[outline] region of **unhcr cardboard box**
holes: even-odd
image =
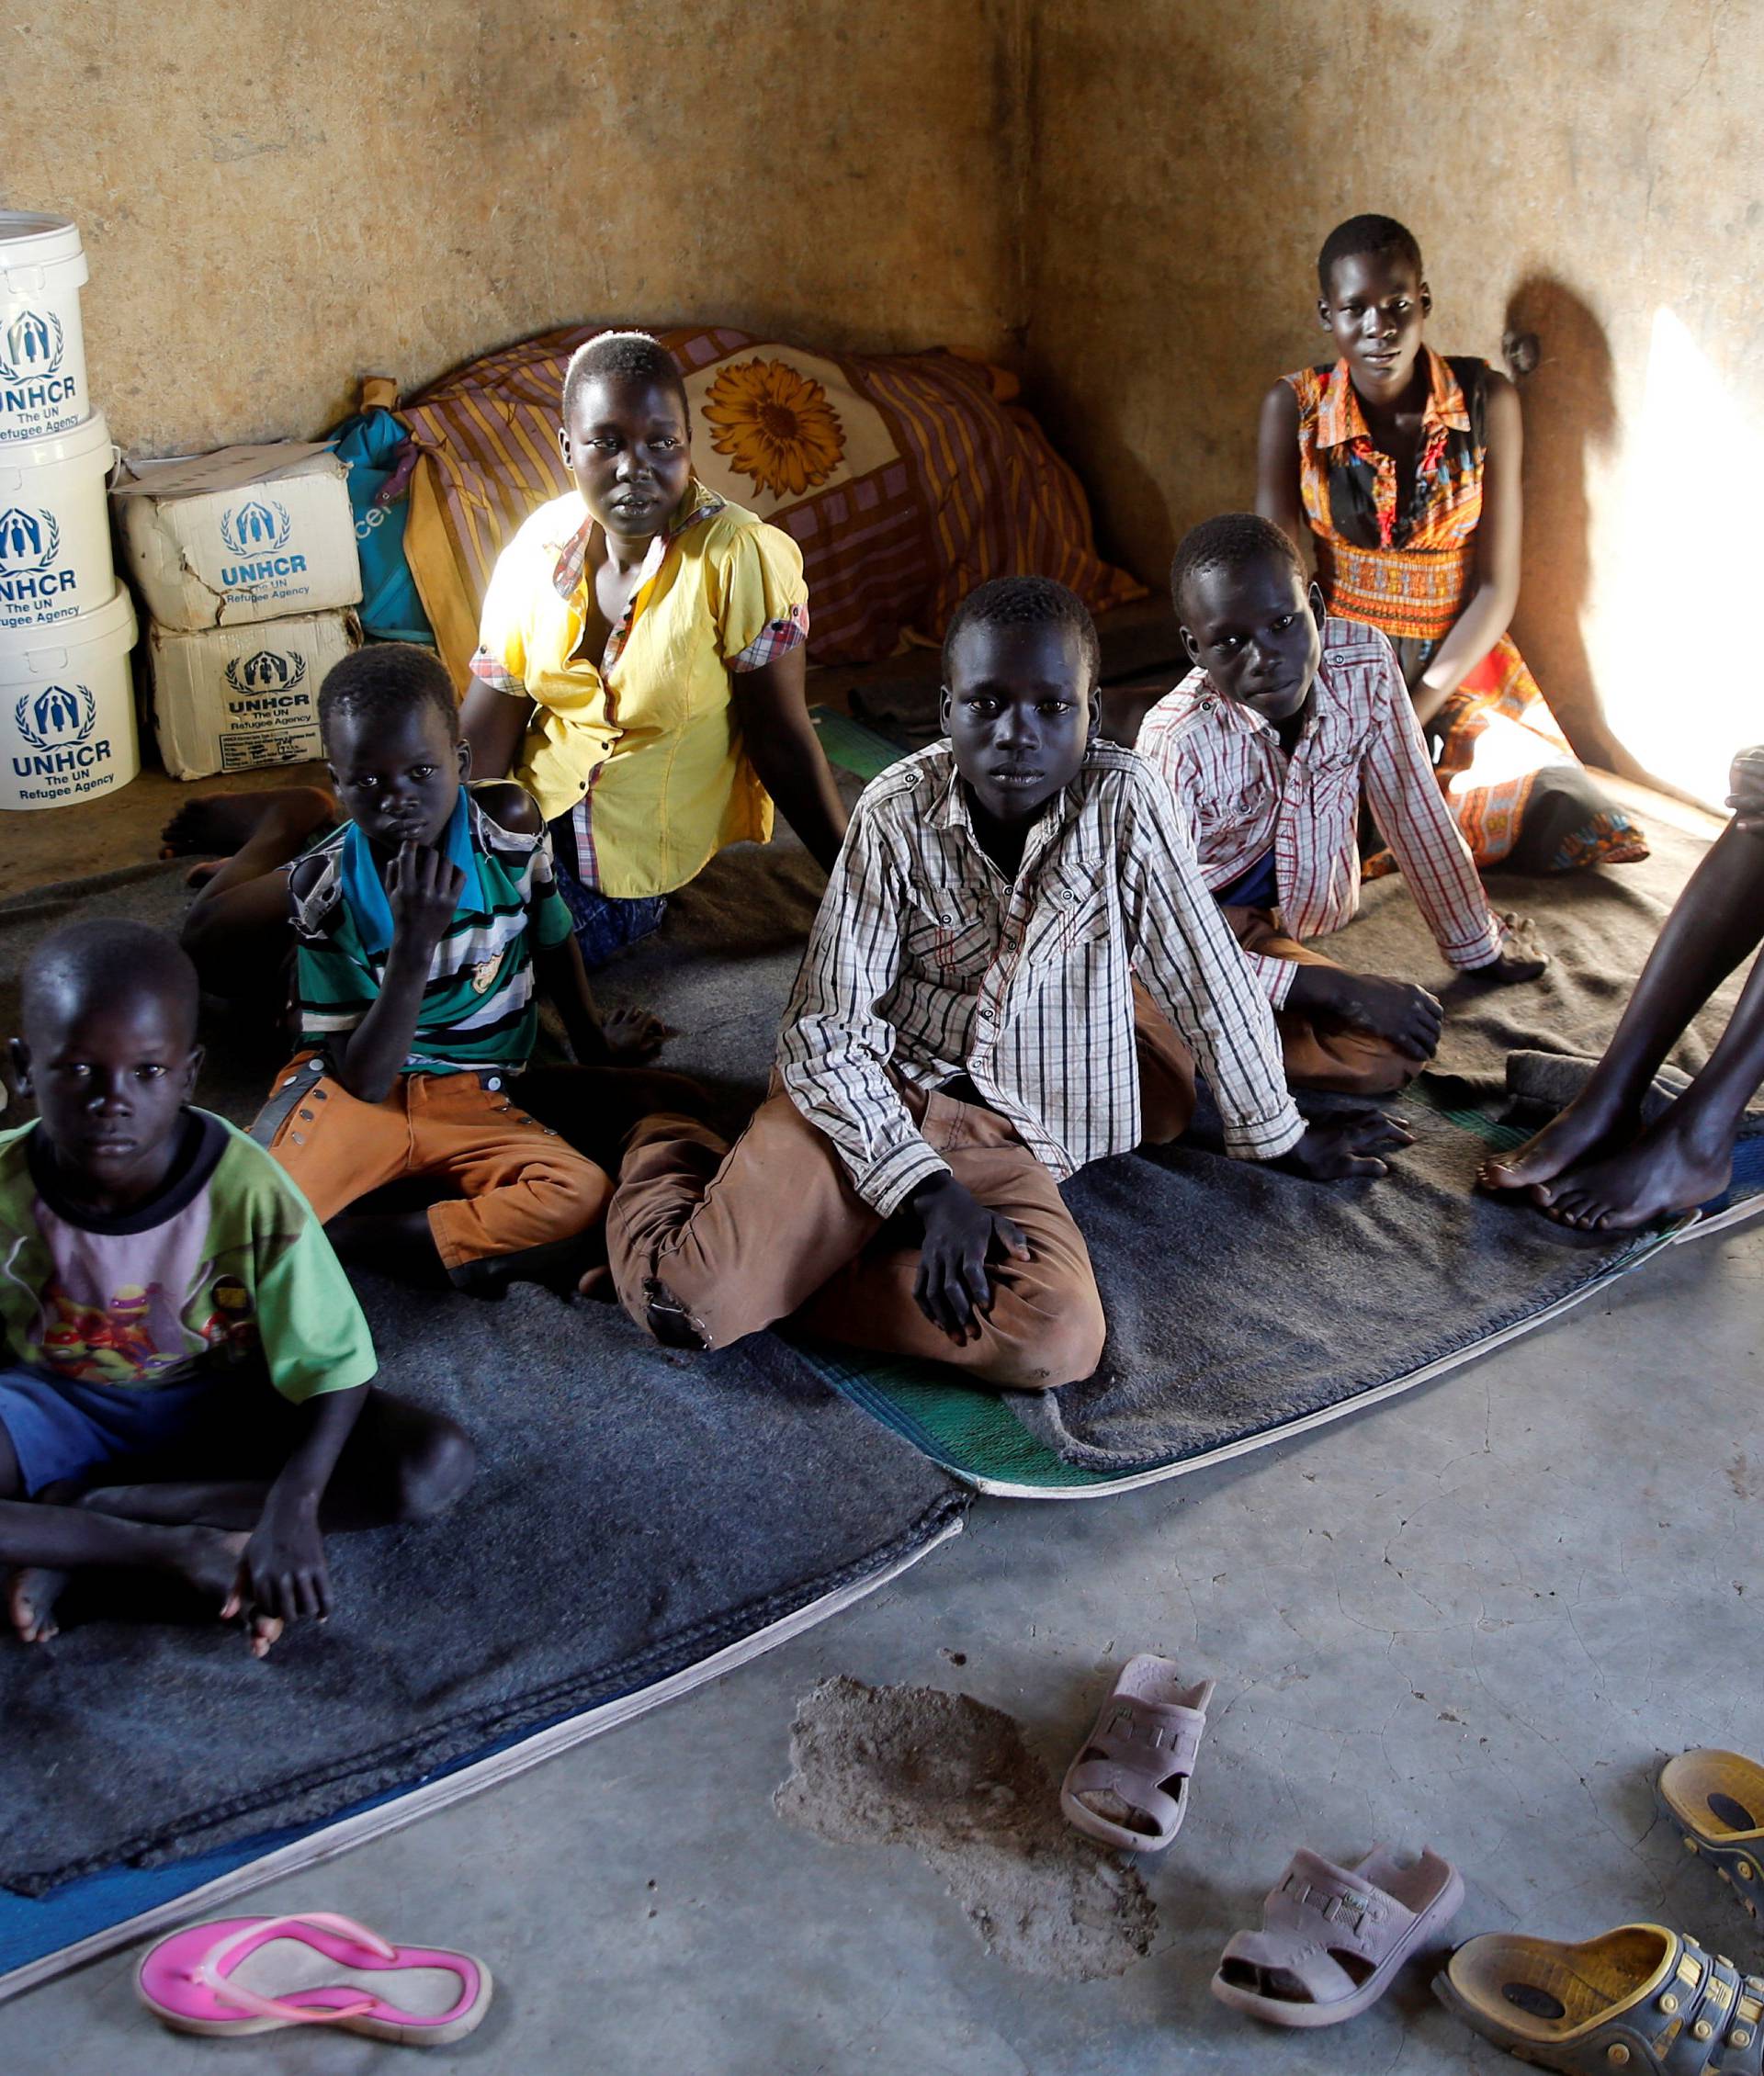
[[[329,669],[360,642],[360,626],[351,612],[336,612],[180,635],[154,626],[149,637],[155,733],[166,770],[182,780],[319,758],[317,693]]]
[[[188,632],[350,606],[361,600],[361,581],[345,465],[323,445],[279,443],[163,461],[127,460],[113,491],[129,570],[153,619],[170,630]]]

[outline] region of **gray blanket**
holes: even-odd
[[[341,1612],[326,1630],[293,1635],[261,1666],[212,1628],[95,1620],[42,1652],[0,1651],[1,1881],[31,1892],[119,1857],[172,1855],[331,1812],[502,1738],[656,1680],[929,1539],[961,1504],[936,1472],[828,1393],[770,1336],[715,1359],[682,1359],[644,1344],[616,1312],[520,1291],[500,1308],[369,1283],[366,1294],[392,1387],[455,1414],[479,1438],[484,1459],[478,1486],[452,1517],[416,1528],[334,1540]],[[1096,1378],[1048,1397],[1014,1401],[1026,1423],[1074,1462],[1126,1472],[1279,1425],[1484,1337],[1599,1275],[1623,1244],[1575,1236],[1467,1189],[1483,1145],[1433,1111],[1412,1104],[1420,1142],[1376,1188],[1316,1186],[1217,1157],[1200,1132],[1179,1150],[1098,1163],[1068,1186],[1110,1311],[1110,1343]],[[1450,1100],[1498,1096],[1511,1049],[1571,1059],[1600,1049],[1699,846],[1663,831],[1650,864],[1533,884],[1496,877],[1497,903],[1537,913],[1558,956],[1544,983],[1501,992],[1448,976],[1399,880],[1370,888],[1362,920],[1330,945],[1346,964],[1426,979],[1453,1005],[1440,1064]],[[603,977],[604,999],[653,1003],[679,1028],[666,1063],[710,1078],[733,1116],[760,1094],[819,879],[789,842],[728,852],[673,903],[664,931]],[[11,1025],[21,953],[59,915],[78,910],[174,920],[183,901],[176,872],[150,868],[0,909],[0,1021]],[[247,1116],[276,1060],[245,1061],[236,1040],[215,1046],[203,1100]],[[1737,987],[1726,987],[1676,1055],[1681,1068],[1700,1066]]]
[[[1473,1345],[1588,1286],[1634,1244],[1634,1236],[1591,1237],[1556,1227],[1536,1212],[1476,1193],[1471,1184],[1489,1144],[1427,1104],[1396,1102],[1419,1136],[1378,1184],[1311,1185],[1206,1151],[1204,1127],[1178,1148],[1100,1163],[1077,1177],[1065,1193],[1089,1240],[1110,1324],[1104,1360],[1093,1378],[1052,1394],[1012,1398],[1023,1424],[1067,1460],[1092,1470],[1127,1473],[1262,1434]],[[1357,970],[1400,974],[1436,988],[1451,1010],[1430,1092],[1443,1105],[1476,1104],[1532,1126],[1562,1105],[1604,1046],[1666,916],[1703,847],[1669,830],[1652,831],[1656,855],[1645,863],[1547,879],[1490,874],[1495,905],[1533,914],[1556,957],[1550,973],[1532,986],[1498,989],[1445,968],[1400,878],[1374,883],[1354,924],[1327,943],[1331,955]],[[1704,1062],[1742,982],[1738,976],[1720,991],[1672,1058],[1690,1072]]]
[[[119,1859],[151,1861],[322,1818],[505,1739],[657,1682],[930,1542],[967,1504],[942,1473],[817,1382],[794,1352],[769,1336],[715,1357],[686,1359],[647,1343],[614,1306],[564,1301],[521,1286],[502,1304],[403,1291],[370,1277],[362,1287],[389,1388],[456,1416],[481,1451],[478,1484],[449,1516],[408,1528],[331,1540],[338,1612],[326,1628],[296,1629],[259,1664],[234,1632],[153,1594],[70,1593],[62,1637],[32,1651],[0,1643],[0,1884],[31,1894]],[[639,991],[689,1032],[677,1054],[751,1097],[769,1058],[779,1008],[814,898],[808,862],[787,847],[728,859],[675,906],[670,937],[631,961],[613,994]],[[149,870],[0,908],[0,1017],[11,1030],[22,953],[62,913],[122,913],[172,921],[184,900],[176,871]],[[217,1043],[201,1100],[245,1119],[274,1063]]]

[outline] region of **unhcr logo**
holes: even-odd
[[[52,683],[15,702],[14,728],[29,754],[12,753],[8,760],[15,779],[51,781],[48,789],[20,795],[20,798],[40,800],[74,796],[99,783],[97,775],[111,758],[112,743],[107,737],[93,740],[97,719],[96,704],[89,688],[83,684],[69,687]]]
[[[306,573],[307,564],[304,555],[280,553],[288,541],[292,525],[287,508],[273,500],[254,499],[222,513],[220,528],[224,544],[240,560],[221,568],[219,580],[225,590],[252,592],[266,586],[261,595],[288,595],[286,584],[279,594],[273,587],[280,581]]]
[[[223,673],[232,689],[243,695],[290,691],[303,681],[307,668],[305,657],[263,649],[243,660],[229,660]]]
[[[53,313],[22,310],[0,336],[0,376],[14,381],[53,373],[61,364],[64,345],[62,327]]]
[[[23,695],[15,705],[15,727],[24,741],[39,751],[67,748],[85,742],[96,725],[96,702],[88,688],[82,684],[72,688],[51,684],[35,695]]]
[[[0,513],[0,571],[12,572],[47,570],[55,559],[59,547],[60,527],[52,513],[46,510],[32,511],[15,507]]]
[[[220,520],[220,531],[224,544],[235,554],[243,557],[282,548],[288,541],[292,525],[287,509],[275,500],[254,500],[224,511]]]

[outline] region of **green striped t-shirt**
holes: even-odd
[[[538,1029],[531,953],[559,945],[571,934],[571,918],[556,886],[548,835],[514,832],[491,818],[470,788],[462,787],[443,846],[466,876],[458,906],[434,954],[415,1033],[402,1072],[445,1074],[493,1066],[518,1072],[529,1058]],[[365,836],[348,823],[307,853],[324,862],[309,892],[294,897],[298,997],[303,1044],[324,1051],[335,1034],[356,1028],[379,994],[391,941],[391,913]]]

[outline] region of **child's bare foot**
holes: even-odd
[[[220,1619],[232,1619],[243,1612],[235,1588],[239,1560],[248,1538],[245,1534],[193,1527],[173,1531],[166,1569],[219,1610]],[[21,1642],[45,1643],[60,1634],[53,1610],[68,1578],[65,1573],[44,1566],[21,1566],[11,1573],[6,1588],[6,1616]],[[244,1622],[253,1656],[263,1658],[285,1627],[280,1620],[254,1612]]]
[[[66,1573],[41,1566],[23,1566],[13,1571],[7,1582],[6,1597],[7,1617],[18,1639],[25,1643],[49,1642],[60,1633],[54,1614],[56,1604],[68,1578]]]
[[[262,792],[210,795],[194,797],[181,806],[161,830],[162,856],[198,855],[227,856],[243,846],[254,832],[281,789]]]
[[[1529,1140],[1510,1152],[1490,1156],[1479,1168],[1478,1182],[1489,1190],[1530,1190],[1538,1203],[1547,1201],[1539,1188],[1592,1156],[1627,1143],[1639,1128],[1639,1117],[1615,1101],[1599,1100],[1589,1088]]]
[[[243,1619],[251,1655],[258,1660],[264,1658],[283,1631],[285,1625],[282,1620],[254,1609]],[[221,1610],[221,1619],[230,1620],[243,1615],[243,1603],[236,1594],[230,1596]]]
[[[1625,1149],[1580,1167],[1533,1192],[1553,1220],[1584,1230],[1630,1230],[1688,1212],[1723,1194],[1732,1180],[1732,1142],[1716,1153],[1694,1145],[1688,1132],[1674,1126],[1670,1111]]]
[[[169,1568],[202,1597],[219,1608],[219,1619],[231,1620],[243,1616],[252,1656],[262,1659],[282,1632],[284,1622],[254,1609],[247,1611],[237,1590],[239,1560],[250,1537],[245,1533],[191,1527],[178,1532],[176,1551]]]
[[[270,818],[311,829],[334,811],[334,804],[321,787],[288,786],[246,793],[218,794],[196,797],[184,804],[163,829],[161,856],[230,856],[250,841]]]

